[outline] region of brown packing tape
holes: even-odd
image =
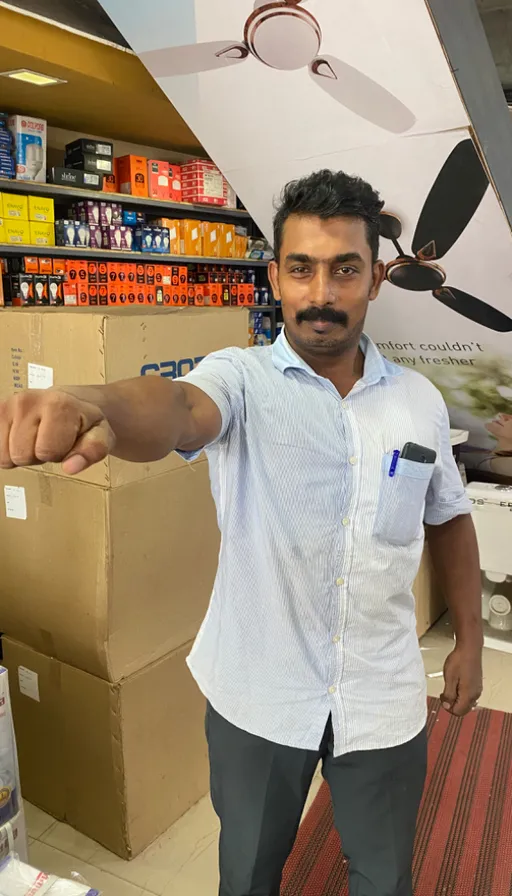
[[[49,476],[41,476],[39,479],[39,486],[40,502],[45,506],[50,507],[54,506],[53,505],[52,483]]]

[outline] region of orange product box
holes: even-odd
[[[51,258],[42,257],[38,259],[39,274],[44,275],[53,275],[53,264]]]
[[[118,275],[119,264],[116,262],[107,262],[108,278],[108,305],[117,305],[119,296],[118,287],[119,282]]]
[[[207,288],[205,285],[197,284],[193,287],[194,289],[194,305],[199,306],[203,306],[206,304],[208,304],[206,300],[207,298]]]
[[[99,261],[98,264],[98,282],[104,284],[108,284],[108,263]]]
[[[77,281],[73,282],[66,278],[63,285],[63,298],[65,306],[78,306],[78,285]]]
[[[156,306],[156,287],[153,282],[153,284],[146,284],[145,289],[145,304],[152,306]]]
[[[168,165],[169,171],[169,199],[173,202],[182,202],[182,166],[172,163]]]
[[[97,283],[93,283],[89,282],[88,292],[89,296],[89,306],[98,306],[99,302],[99,288]]]
[[[174,287],[178,287],[180,284],[180,270],[181,270],[179,266],[171,266],[171,285]]]
[[[237,285],[238,293],[238,304],[241,306],[250,306],[254,305],[254,285],[247,283],[241,283]]]
[[[145,284],[141,284],[137,282],[135,285],[136,305],[146,305],[146,290],[147,288]]]
[[[98,304],[101,306],[107,306],[108,304],[109,291],[107,283],[100,283],[98,286]]]
[[[77,285],[78,287],[78,305],[82,307],[83,306],[89,306],[89,285],[87,281],[79,281]]]
[[[181,287],[185,287],[188,283],[189,271],[188,267],[184,265],[179,267],[179,282]]]
[[[187,305],[192,306],[196,305],[195,298],[196,298],[195,293],[196,286],[192,284],[190,284],[187,288]]]
[[[169,253],[172,255],[181,255],[180,223],[180,220],[171,220],[168,222],[169,236]]]
[[[248,239],[247,237],[235,234],[234,241],[234,258],[245,259],[248,247]]]
[[[59,259],[57,258],[52,260],[52,274],[55,276],[64,276],[66,272],[66,266],[65,259]]]
[[[224,223],[220,225],[221,233],[221,257],[226,258],[231,258],[235,257],[235,226],[230,224]]]
[[[98,284],[98,266],[97,262],[92,261],[88,263],[88,279],[90,284]]]
[[[222,288],[221,284],[215,283],[211,283],[209,286],[209,291],[210,305],[213,306],[218,307],[222,305]]]
[[[113,170],[112,174],[104,176],[103,181],[103,191],[110,193],[116,193],[120,192],[119,186],[118,169],[118,159],[114,157],[113,162]]]
[[[230,297],[229,302],[230,306],[235,307],[239,305],[239,296],[238,292],[239,288],[239,284],[233,283],[229,285],[229,295]]]
[[[154,287],[155,285],[155,265],[151,264],[145,264],[145,282],[147,286]]]
[[[136,263],[136,285],[145,285],[146,281],[145,264],[141,263]]]
[[[179,296],[179,305],[182,307],[187,305],[188,301],[187,288],[183,287],[182,286]]]
[[[169,192],[170,188],[169,181],[169,163],[156,160],[147,160],[148,194],[150,198],[169,200]]]
[[[133,155],[126,155],[118,159],[118,168],[119,192],[135,196],[144,197],[148,197],[148,183],[147,158]]]
[[[216,222],[205,222],[202,222],[202,236],[203,256],[218,258],[222,257],[223,239],[223,225]]]
[[[25,256],[23,259],[23,272],[27,274],[40,274],[39,265],[39,258],[35,257]]]
[[[69,281],[79,283],[87,282],[88,278],[87,269],[87,261],[84,259],[66,259],[66,276]]]
[[[179,306],[180,304],[180,295],[179,291],[172,287],[171,288],[171,304],[174,306]]]
[[[201,222],[196,220],[186,219],[180,220],[180,254],[187,256],[202,256],[202,245]]]
[[[230,286],[226,283],[221,283],[221,302],[222,306],[229,306],[230,304],[231,293],[230,292]]]

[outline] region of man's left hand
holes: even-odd
[[[440,698],[444,709],[456,716],[463,716],[476,707],[479,698],[482,692],[482,663],[481,648],[469,649],[458,645],[448,657],[445,663],[444,669],[445,689]]]

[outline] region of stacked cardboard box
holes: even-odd
[[[75,479],[64,477],[59,466],[1,472],[0,483],[3,499],[0,546],[0,628],[3,632],[4,661],[11,674],[13,711],[18,738],[22,781],[27,799],[124,857],[135,856],[207,791],[208,777],[203,727],[204,703],[186,668],[186,658],[207,606],[218,555],[218,533],[204,457],[189,466],[174,454],[155,464],[137,465],[110,458]],[[182,376],[206,354],[229,344],[243,346],[247,341],[247,313],[236,308],[220,316],[213,311],[85,311],[79,315],[63,308],[28,313],[18,310],[0,311],[0,397],[22,388],[107,382],[138,375]],[[20,670],[33,682],[29,689],[20,686]]]

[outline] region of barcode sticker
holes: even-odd
[[[47,389],[53,387],[54,373],[53,368],[47,366],[29,363],[28,364],[28,389]]]
[[[40,701],[39,686],[38,674],[27,668],[19,665],[18,670],[18,677],[20,693],[39,703]]]
[[[27,507],[25,490],[23,487],[6,485],[4,488],[5,509],[7,518],[21,520],[27,520]]]

